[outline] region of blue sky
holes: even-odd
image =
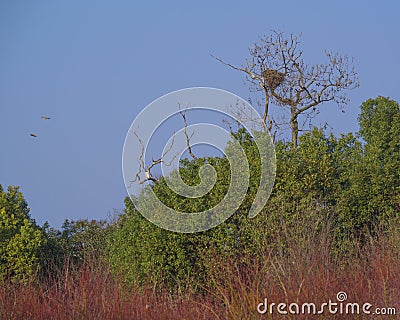
[[[343,114],[332,105],[322,106],[323,112],[315,121],[317,125],[327,120],[334,134],[357,131],[357,115],[362,101],[381,95],[400,101],[399,84],[400,64],[398,58],[400,50],[398,13],[400,5],[397,1],[366,2],[362,1],[253,1],[236,3],[232,1],[139,2],[131,1],[63,1],[51,0],[24,1],[2,0],[0,4],[0,131],[1,140],[0,182],[3,186],[19,185],[31,209],[31,216],[41,225],[47,220],[55,227],[60,227],[64,219],[103,219],[115,209],[121,211],[126,194],[121,171],[121,156],[125,135],[136,115],[151,101],[171,91],[194,86],[209,86],[228,90],[246,99],[250,95],[241,74],[229,69],[211,58],[210,53],[237,65],[243,63],[248,54],[247,48],[260,37],[273,29],[304,34],[301,38],[305,59],[311,63],[321,62],[323,50],[330,49],[354,57],[361,84],[359,89],[350,92],[351,101]],[[53,118],[48,121],[40,120],[42,114]],[[35,140],[28,135],[32,132],[39,134]]]

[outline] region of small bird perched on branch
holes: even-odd
[[[45,116],[41,116],[41,119],[45,120],[49,120],[52,118]]]
[[[36,138],[38,136],[36,134],[32,133],[29,135]]]

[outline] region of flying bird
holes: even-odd
[[[52,118],[45,116],[41,116],[41,119],[45,120],[49,120]]]
[[[29,135],[36,138],[38,136],[36,134],[32,133]]]

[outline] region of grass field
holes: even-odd
[[[333,263],[329,257],[329,251],[324,243],[309,244],[307,248],[301,247],[294,241],[290,244],[291,254],[285,256],[267,251],[262,256],[244,261],[233,261],[214,257],[215,264],[208,274],[209,282],[200,290],[195,291],[189,288],[181,288],[177,291],[171,292],[166,287],[162,288],[149,285],[139,289],[134,286],[125,284],[120,277],[113,275],[105,265],[100,263],[87,263],[77,268],[64,268],[57,277],[48,278],[44,281],[21,284],[5,283],[0,289],[0,319],[170,319],[359,319],[399,319],[396,315],[379,316],[370,314],[341,314],[339,308],[337,314],[331,314],[326,308],[323,314],[315,315],[301,314],[302,303],[314,303],[318,308],[325,302],[338,302],[336,295],[340,292],[347,293],[347,298],[343,303],[371,304],[370,313],[375,312],[376,308],[394,308],[400,313],[400,259],[398,247],[390,236],[378,241],[373,241],[351,261],[341,264]],[[286,312],[290,303],[295,303],[300,306],[300,314],[280,314],[277,309],[278,303],[287,303]],[[269,305],[265,314],[257,313],[257,306],[266,299]],[[393,313],[393,309],[379,309],[387,313]],[[271,313],[269,308],[272,303],[276,304]]]

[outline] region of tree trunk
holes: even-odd
[[[299,127],[297,119],[297,116],[293,117],[293,115],[290,121],[290,124],[292,132],[292,148],[295,149],[297,148],[298,144],[298,139]]]
[[[264,88],[265,96],[265,101],[263,117],[262,116],[263,123],[266,129],[270,131],[270,130],[267,125],[267,121],[269,109],[269,96],[268,89],[266,88]]]

